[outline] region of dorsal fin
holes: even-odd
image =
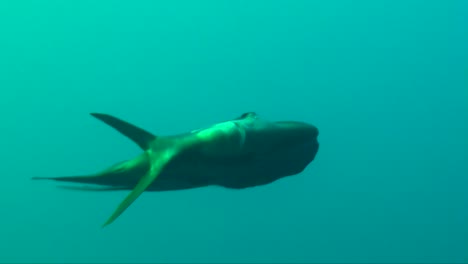
[[[110,115],[97,113],[91,113],[91,115],[107,124],[115,129],[133,141],[138,145],[144,150],[147,150],[149,147],[151,142],[156,139],[156,136],[138,127],[127,122],[117,118]]]

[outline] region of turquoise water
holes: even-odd
[[[0,154],[2,175],[0,181],[0,262],[218,262],[251,262],[429,263],[468,262],[468,179],[468,1],[404,0],[335,0],[327,1],[301,0],[111,1],[49,1],[19,0],[0,2]],[[31,176],[63,176],[95,172],[141,152],[133,143],[88,115],[91,111],[113,114],[159,135],[176,134],[233,118],[251,110],[270,120],[298,120],[312,123],[320,129],[320,149],[316,158],[302,174],[261,187],[238,191],[212,187],[187,191],[160,193],[145,193],[113,224],[104,229],[99,228],[127,193],[88,193],[59,189],[55,183],[30,181]]]

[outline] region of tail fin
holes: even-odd
[[[108,225],[117,219],[150,185],[157,178],[164,168],[173,157],[179,153],[173,149],[169,148],[170,149],[164,149],[158,152],[150,154],[151,167],[148,171],[138,182],[134,188],[120,204],[114,212],[102,227],[104,227]]]
[[[91,115],[107,124],[115,129],[133,141],[144,150],[146,150],[150,147],[150,143],[156,139],[156,136],[138,127],[127,122],[107,114],[91,113]]]

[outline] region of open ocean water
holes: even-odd
[[[0,211],[0,262],[5,263],[413,263],[467,263],[468,257],[468,0],[326,0],[214,0],[58,1],[17,0],[0,2]],[[56,183],[30,181],[32,176],[62,176],[91,173],[141,152],[132,142],[90,116],[90,111],[112,114],[159,135],[177,134],[234,118],[250,110],[269,120],[296,120],[312,123],[320,129],[320,148],[316,158],[303,173],[261,187],[239,190],[210,187],[185,191],[143,194],[115,223],[101,230],[102,224],[125,196],[126,192],[89,193],[58,189]]]

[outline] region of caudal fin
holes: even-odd
[[[95,113],[91,113],[91,115],[107,124],[115,129],[133,141],[144,150],[147,150],[149,147],[151,142],[157,138],[153,134],[127,122],[113,116],[105,114]]]
[[[96,113],[91,113],[91,115],[102,121],[115,129],[133,141],[145,151],[145,157],[149,158],[149,168],[143,168],[146,173],[138,181],[135,187],[125,199],[121,203],[115,211],[103,226],[105,226],[111,223],[119,216],[144,192],[159,175],[174,156],[178,154],[179,150],[175,149],[163,143],[163,149],[153,149],[151,145],[157,138],[156,136],[136,126],[115,117],[109,115]],[[97,175],[85,176],[57,177],[33,177],[34,180],[50,180],[68,182],[100,184],[107,185],[102,181],[106,181],[106,177],[102,176],[110,175],[113,169],[111,169]],[[108,190],[116,190],[120,187],[116,187],[115,189],[112,188]],[[122,184],[116,184],[116,186],[121,186]]]
[[[120,204],[114,212],[102,227],[104,227],[110,224],[114,221],[135,201],[154,181],[160,174],[164,168],[174,156],[178,154],[174,149],[164,149],[157,152],[151,152],[150,157],[151,166],[147,173],[141,178],[135,187]]]

